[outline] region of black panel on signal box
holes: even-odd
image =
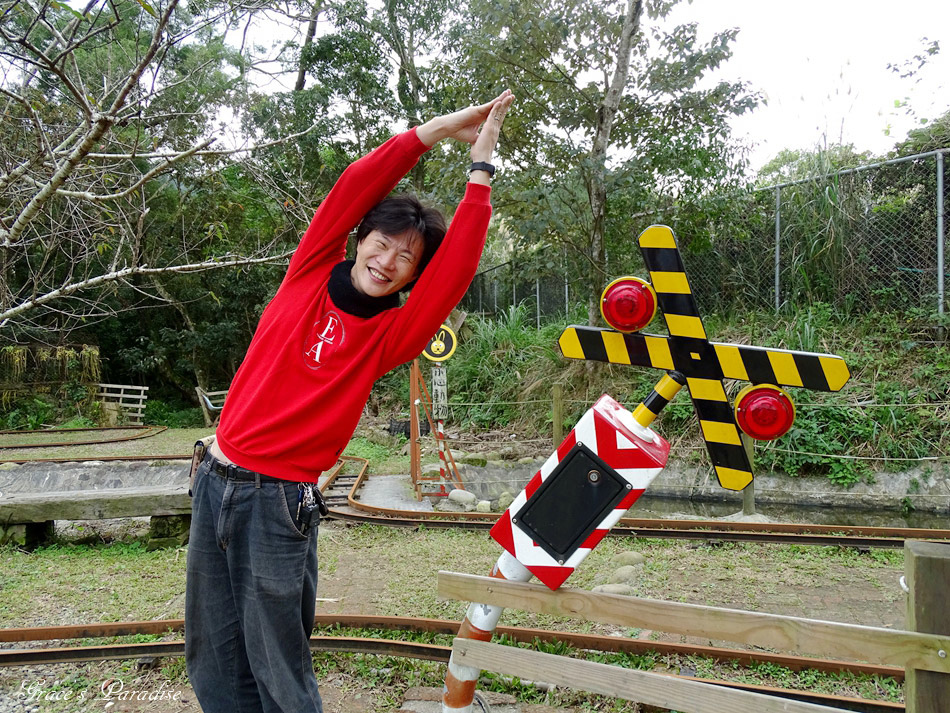
[[[623,499],[629,490],[628,482],[585,445],[578,443],[566,455],[513,519],[513,523],[558,562],[563,563],[574,553],[605,518]]]

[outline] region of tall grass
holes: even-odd
[[[919,457],[950,454],[950,405],[950,346],[909,339],[905,315],[880,314],[848,318],[824,303],[816,303],[804,311],[777,316],[768,312],[748,312],[739,317],[712,315],[704,321],[711,340],[837,354],[845,358],[853,376],[842,392],[832,394],[789,389],[799,411],[793,431],[772,444],[757,446],[757,467],[797,474],[822,474],[845,486],[868,477],[873,470],[909,468]],[[567,360],[561,357],[555,342],[567,323],[550,324],[537,330],[524,309],[515,306],[495,320],[470,317],[461,331],[458,351],[447,364],[451,425],[479,430],[512,429],[528,436],[551,436],[552,386],[561,384],[565,401],[564,427],[570,428],[597,397],[606,391],[630,408],[644,398],[661,375],[659,370]],[[676,445],[673,456],[705,459],[705,452],[690,401],[684,392],[662,412],[655,428]],[[407,410],[408,386],[403,369],[383,380],[376,390],[380,408],[394,412]],[[839,456],[857,456],[880,459],[876,461],[844,459]]]

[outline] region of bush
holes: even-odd
[[[199,428],[205,425],[201,409],[197,407],[182,407],[156,399],[149,399],[146,403],[143,420],[145,425],[159,425],[174,428]]]

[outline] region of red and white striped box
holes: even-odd
[[[605,393],[581,418],[559,447],[546,461],[491,529],[491,537],[553,591],[557,589],[634,503],[666,464],[670,448],[669,443],[650,429],[640,426],[620,404]]]

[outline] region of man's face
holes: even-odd
[[[417,278],[419,265],[424,249],[422,238],[415,233],[404,233],[393,237],[374,229],[357,245],[355,264],[351,270],[351,282],[360,293],[372,297],[381,297],[395,293]]]

